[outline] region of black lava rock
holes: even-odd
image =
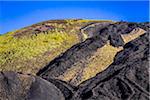
[[[13,72],[0,72],[0,100],[65,100],[65,99],[61,91],[53,84],[39,77],[35,77],[35,76],[21,74]]]
[[[86,81],[81,84],[80,85],[78,90],[74,95],[72,99],[73,100],[149,100],[149,94],[150,96],[149,89],[149,71],[148,73],[149,65],[149,46],[148,33],[150,32],[147,32],[147,33],[132,41],[128,43],[124,46],[124,50],[123,50],[117,54],[113,63],[104,71],[98,74],[94,77]]]

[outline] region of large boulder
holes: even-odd
[[[13,72],[0,72],[0,100],[65,100],[64,96],[60,90],[53,84],[39,77],[29,75],[21,74]]]

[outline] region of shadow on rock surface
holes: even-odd
[[[0,100],[65,100],[65,99],[61,91],[53,84],[39,77],[28,75],[21,74],[13,72],[1,72],[0,75]]]

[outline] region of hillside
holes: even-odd
[[[143,23],[123,22],[119,22],[96,20],[87,20],[77,19],[71,20],[52,20],[39,23],[5,34],[0,36],[0,99],[5,100],[74,100],[149,100],[149,62],[148,63],[149,55],[149,37],[150,23],[148,22]]]
[[[22,29],[11,32],[9,32],[5,34],[0,36],[0,70],[3,71],[17,71],[22,72],[35,74],[39,69],[46,65],[50,61],[75,44],[80,42],[84,40],[84,36],[83,38],[81,31],[80,33],[80,28],[85,26],[89,24],[100,22],[111,22],[111,21],[81,20],[82,19],[71,20],[67,19],[69,20],[52,20],[39,23],[23,28]]]

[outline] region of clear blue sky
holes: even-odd
[[[24,27],[39,22],[52,19],[56,19],[73,18],[93,19],[108,20],[113,20],[117,21],[122,20],[127,21],[138,22],[142,22],[149,21],[148,9],[149,7],[148,1],[81,1],[71,1],[73,2],[65,1],[67,2],[61,1],[19,1],[12,1],[14,2],[8,1],[0,1],[0,32],[1,34],[10,31]]]

